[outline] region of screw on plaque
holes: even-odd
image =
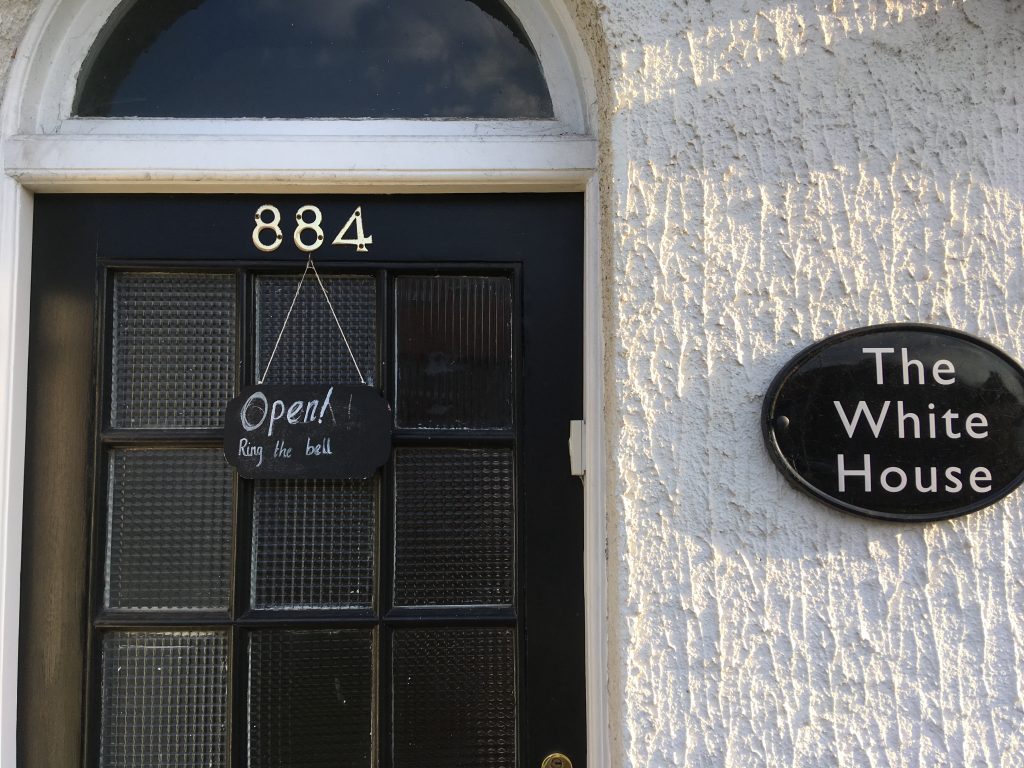
[[[553,753],[545,757],[541,764],[541,768],[573,768],[572,762],[566,755],[559,753]]]

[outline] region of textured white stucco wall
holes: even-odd
[[[38,4],[40,0],[0,0],[0,97],[3,94],[10,66],[16,54],[18,45],[23,35],[26,26]]]
[[[762,448],[758,419],[763,392],[778,368],[802,347],[835,331],[883,321],[916,320],[951,325],[980,335],[1024,358],[1024,143],[1021,139],[1024,5],[1020,0],[572,0],[600,79],[603,159],[608,404],[611,739],[615,766],[811,766],[1024,765],[1024,492],[962,520],[913,526],[873,523],[842,515],[798,495],[785,484]],[[0,0],[0,86],[35,1]]]
[[[1019,0],[607,1],[602,10],[611,61],[614,237],[609,286],[611,526],[613,739],[616,764],[635,766],[939,766],[1024,765],[1024,493],[964,519],[922,526],[866,522],[814,503],[788,487],[763,449],[758,420],[764,391],[776,371],[798,350],[835,331],[883,321],[925,321],[970,330],[1024,357],[1024,254],[1022,250],[1022,103],[1024,5]]]

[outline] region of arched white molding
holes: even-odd
[[[259,183],[309,187],[344,180],[362,186],[422,185],[464,190],[497,184],[507,189],[582,189],[596,168],[595,112],[596,92],[587,58],[570,16],[558,0],[510,0],[509,5],[534,43],[551,93],[555,120],[246,120],[83,119],[70,116],[78,74],[98,34],[122,5],[122,0],[44,0],[28,31],[12,71],[0,119],[3,170],[31,190],[83,190],[100,183],[106,191],[162,191],[161,183],[178,191],[236,189],[239,181],[255,192]],[[366,143],[388,141],[389,152],[367,159]]]
[[[284,120],[83,120],[69,114],[78,74],[98,34],[121,5],[121,0],[43,0],[19,47],[0,109],[0,620],[0,765],[15,765],[22,518],[33,192],[76,192],[363,191],[582,191],[585,195],[585,374],[584,415],[586,420],[585,561],[589,762],[596,768],[609,765],[607,685],[603,355],[595,85],[588,59],[572,18],[560,0],[505,0],[523,25],[540,58],[551,93],[555,119],[546,121]]]

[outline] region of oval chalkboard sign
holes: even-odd
[[[990,344],[960,332],[930,325],[894,324],[857,329],[825,339],[802,352],[781,371],[769,388],[762,415],[764,438],[774,461],[796,487],[842,510],[869,517],[903,521],[928,521],[960,516],[993,503],[1010,493],[1024,480],[1024,370],[1016,361]]]
[[[225,457],[241,476],[252,479],[352,479],[369,477],[388,460],[391,448],[391,410],[379,392],[369,386],[304,384],[300,385],[259,385],[244,389],[240,395],[229,402],[225,412],[224,446]]]

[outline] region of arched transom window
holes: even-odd
[[[552,106],[539,61],[519,21],[500,0],[354,0],[326,3],[315,0],[163,0],[135,3],[105,29],[81,76],[73,114],[82,117],[248,118],[479,118],[552,119]]]

